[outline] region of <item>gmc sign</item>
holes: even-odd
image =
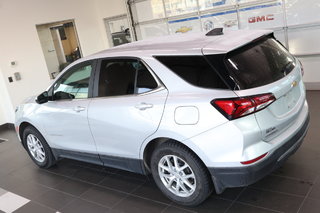
[[[269,15],[258,16],[254,17],[250,17],[248,20],[249,23],[254,23],[261,22],[270,21],[274,20],[274,16],[273,14],[269,14]]]

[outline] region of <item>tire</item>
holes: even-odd
[[[203,202],[212,193],[213,189],[212,181],[207,169],[198,157],[186,147],[174,141],[170,141],[159,145],[153,153],[151,159],[151,169],[152,175],[157,185],[166,196],[173,201],[181,205],[188,206],[196,206]],[[171,171],[169,168],[168,161],[170,161],[171,167]],[[179,169],[175,165],[175,158]],[[164,184],[171,185],[168,187]]]
[[[27,126],[23,132],[23,144],[29,155],[36,165],[40,167],[41,168],[48,168],[52,166],[56,163],[56,161],[52,153],[51,149],[44,138],[38,130],[31,126]]]

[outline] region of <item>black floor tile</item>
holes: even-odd
[[[83,199],[97,203],[106,207],[110,207],[111,208],[121,201],[123,199],[128,196],[127,194],[116,191],[109,189],[104,188],[102,187],[94,186],[82,195],[81,196],[82,200]]]
[[[86,168],[98,170],[102,170],[101,171],[105,169],[105,167],[101,165],[97,164],[94,164],[85,162],[79,161],[68,159],[69,162],[73,164],[81,167]]]
[[[320,203],[320,179],[318,179],[313,186],[310,192],[307,197],[307,198],[318,199]]]
[[[116,168],[106,167],[104,165],[102,170],[106,172],[107,173],[112,174],[116,174],[122,171],[122,170]]]
[[[20,182],[15,184],[15,187],[10,190],[12,192],[19,195],[31,200],[32,200],[45,193],[49,191],[50,190],[49,188],[34,182],[30,181],[26,182],[22,181]],[[9,176],[8,178],[10,178]]]
[[[62,209],[61,210],[62,213],[104,213],[108,212],[108,209],[102,206],[80,199],[76,199],[67,205]]]
[[[18,209],[19,210],[14,211],[14,213],[56,213],[56,211],[55,210],[44,206],[37,203],[30,201],[32,202],[30,202]]]
[[[21,184],[22,180],[20,179],[10,175],[7,175],[5,176],[0,179],[0,187],[8,191],[14,191],[15,188]],[[24,182],[28,182],[30,181],[26,181]]]
[[[127,213],[135,213],[150,212],[154,213],[161,212],[166,208],[167,208],[167,205],[152,201],[153,200],[148,200],[132,196],[129,196],[116,205],[113,209],[114,210]]]
[[[196,213],[196,211],[189,210],[185,209],[172,206],[168,206],[168,208],[167,208],[162,212],[165,213]]]
[[[74,175],[77,171],[78,171],[83,167],[81,167],[77,165],[71,164],[73,163],[68,163],[68,161],[62,160],[57,163],[57,164],[52,167],[48,169],[48,171],[56,174],[70,177]]]
[[[266,177],[258,182],[250,186],[251,187],[268,190],[271,190],[281,192],[288,193],[296,195],[305,196],[308,192],[312,185],[312,183],[299,180],[292,179],[284,177],[274,176],[271,175]]]
[[[275,211],[268,209],[261,208],[247,205],[239,203],[234,203],[231,207],[226,213],[272,213],[277,212],[279,211]]]
[[[314,169],[308,168],[306,168],[302,165],[298,163],[300,162],[296,162],[292,161],[289,157],[288,162],[285,162],[283,166],[276,170],[273,174],[286,177],[293,178],[304,181],[304,182],[313,183],[317,177],[318,175],[318,171]]]
[[[306,213],[320,212],[320,181],[314,182],[320,175],[320,136],[319,132],[320,126],[320,114],[319,110],[320,102],[320,91],[308,91],[307,96],[309,102],[311,119],[309,131],[300,149],[279,169],[269,176],[255,184],[246,188],[228,189],[220,195],[213,193],[207,201],[197,207],[191,208],[176,205],[165,197],[149,177],[129,172],[68,159],[62,159],[53,167],[47,170],[39,169],[32,161],[18,140],[13,130],[0,131],[0,138],[6,138],[10,141],[0,143],[0,187],[24,197],[33,200],[15,212],[59,212],[112,212],[116,213],[125,212],[201,212],[240,212],[266,212],[298,212]],[[237,203],[230,204],[239,196]],[[309,190],[310,192],[304,201],[304,197]],[[101,187],[94,185],[100,183]]]
[[[75,197],[55,190],[49,190],[49,191],[41,195],[34,199],[35,201],[40,203],[44,205],[54,209],[59,210],[75,199]]]
[[[304,198],[302,197],[293,196],[281,193],[267,191],[249,188],[248,188],[239,196],[238,201],[256,206],[274,210],[283,212],[287,212],[291,213],[293,212],[297,212],[298,209]]]
[[[9,151],[4,154],[5,153],[0,153],[1,159],[0,164],[1,172],[0,174],[5,175],[9,174],[17,170],[19,170],[23,168],[31,163],[31,161],[27,156],[25,157],[24,153],[20,153],[22,152],[18,150],[14,151],[9,150]],[[10,148],[13,149],[15,149],[15,147]],[[2,147],[1,146],[0,144],[0,150]],[[9,156],[4,156],[7,155]]]
[[[96,184],[100,183],[106,176],[107,174],[101,170],[86,168],[82,168],[76,172],[75,173],[72,177],[77,179],[91,183]]]
[[[225,190],[222,194],[217,194],[214,192],[213,191],[212,196],[214,196],[221,199],[234,200],[238,197],[238,195],[245,189],[241,187],[237,187],[239,188],[229,188]]]
[[[311,170],[316,174],[320,174],[320,164],[318,163],[320,160],[320,154],[319,156],[320,150],[320,146],[317,145],[312,142],[316,140],[319,141],[320,139],[320,134],[318,140],[313,136],[308,135],[305,139],[301,147],[297,151],[296,153],[289,158],[287,162],[296,165],[298,165],[298,167],[303,167],[304,169]],[[320,127],[319,129],[316,131],[319,131]]]
[[[69,179],[69,178],[67,179],[56,186],[53,188],[60,191],[71,194],[75,196],[79,196],[85,192],[86,191],[90,189],[93,185],[90,184],[85,182],[73,179]]]
[[[131,172],[123,170],[118,170],[117,174],[125,177],[129,177],[135,179],[137,179],[141,181],[142,180],[144,181],[152,179],[152,178],[153,177],[144,175]]]
[[[25,167],[15,171],[11,173],[11,175],[22,180],[23,181],[32,181],[36,183],[44,185],[48,187],[53,187],[57,185],[63,181],[67,179],[65,177],[51,173],[45,170],[46,169],[41,169],[36,166],[32,164]]]
[[[113,189],[121,191],[128,193],[132,192],[144,183],[144,180],[140,180],[131,178],[132,177],[127,177],[115,174],[111,175],[107,175],[99,184],[99,185]]]
[[[300,213],[316,213],[320,212],[320,201],[318,200],[310,199],[306,199],[303,204],[299,212]]]
[[[150,199],[164,203],[169,204],[173,201],[170,200],[165,196],[163,194],[157,186],[155,182],[153,181],[146,181],[143,185],[133,192],[132,194],[142,197]]]
[[[67,179],[66,178],[62,176],[61,176],[46,172],[40,172],[31,180],[37,183],[41,184],[45,186],[54,188],[56,186],[60,183]]]
[[[217,213],[224,212],[231,206],[232,202],[232,201],[221,199],[217,198],[213,196],[210,196],[208,199],[198,206],[194,207],[186,207],[173,204],[171,205],[176,206],[187,210],[194,211],[195,211],[199,213],[212,212]]]

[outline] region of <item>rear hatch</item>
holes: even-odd
[[[241,47],[231,51],[226,54],[212,55],[207,55],[204,48],[203,52],[208,60],[219,73],[230,82],[230,86],[239,97],[244,97],[272,93],[276,99],[273,103],[266,108],[255,113],[256,120],[261,130],[262,139],[266,141],[271,140],[291,126],[294,122],[303,106],[305,98],[305,89],[302,81],[301,68],[299,61],[288,52],[271,34],[260,38],[248,43]]]

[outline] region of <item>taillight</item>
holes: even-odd
[[[302,77],[304,74],[304,70],[302,62],[299,60],[301,71]]]
[[[231,120],[245,116],[266,108],[269,105],[276,100],[273,94],[269,93],[268,94],[264,94],[260,95],[244,97],[225,99],[216,99],[212,101],[211,100],[211,104],[221,112],[224,116],[230,120]]]

